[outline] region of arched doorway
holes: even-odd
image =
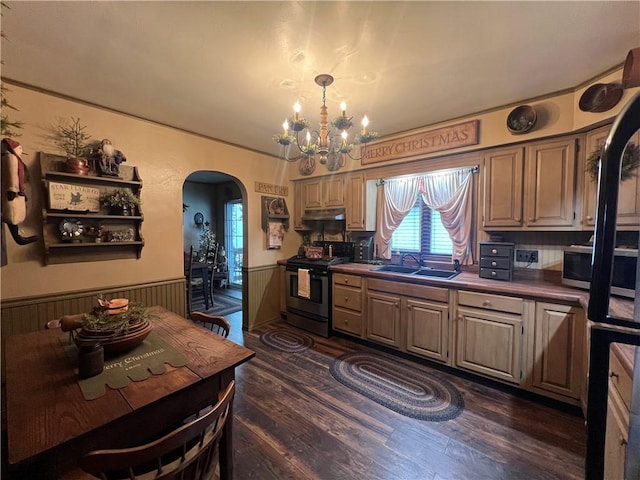
[[[217,307],[229,297],[242,300],[242,293],[245,258],[244,246],[246,242],[246,189],[238,179],[222,172],[210,171],[196,171],[187,176],[183,185],[183,235],[184,251],[188,252],[192,246],[194,251],[198,253],[198,261],[212,263],[222,257],[226,263],[227,276],[216,274],[216,278],[213,282]],[[238,317],[239,331],[242,324],[242,306],[240,311],[229,315],[223,313],[230,321]],[[212,259],[210,247],[213,243],[217,248],[217,256]],[[218,314],[215,310],[208,313]]]

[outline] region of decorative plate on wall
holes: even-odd
[[[579,101],[579,107],[581,111],[590,112],[604,112],[614,107],[621,99],[623,92],[621,85],[617,83],[596,83],[585,90]]]
[[[528,105],[520,105],[510,112],[507,118],[506,123],[508,131],[513,134],[522,134],[528,132],[535,126],[537,119],[537,115],[535,109]]]

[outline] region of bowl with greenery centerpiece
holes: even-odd
[[[92,346],[98,343],[102,345],[106,356],[112,356],[129,351],[141,344],[153,328],[149,321],[146,307],[135,303],[128,302],[126,310],[117,300],[114,304],[117,308],[112,308],[107,300],[106,307],[104,302],[88,313],[64,316],[61,321],[61,330],[66,331],[71,331],[74,343],[79,347]]]

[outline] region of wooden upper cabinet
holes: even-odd
[[[345,183],[346,187],[346,200],[345,204],[346,218],[346,229],[349,231],[375,231],[376,227],[376,208],[377,194],[375,182],[371,181],[367,182],[363,174],[351,174],[347,179]]]
[[[341,175],[336,177],[332,177],[324,180],[324,207],[345,207],[344,182],[344,177]]]
[[[520,227],[522,223],[522,210],[524,178],[524,150],[521,146],[512,148],[498,149],[487,153],[484,157],[484,200],[483,227]]]
[[[575,218],[576,202],[576,152],[577,136],[563,139],[536,143],[527,146],[525,150],[526,166],[525,199],[525,225],[529,227],[542,227],[555,229],[555,227],[576,227],[578,223]]]
[[[309,181],[305,181],[302,185],[302,190],[303,210],[308,209],[319,208],[323,208],[322,185],[322,181],[318,179],[318,180]]]
[[[317,179],[307,180],[300,182],[301,186],[302,204],[302,211],[307,210],[329,208],[339,208],[345,206],[344,195],[344,177],[342,175],[325,179]]]
[[[299,230],[304,228],[302,220],[303,212],[304,214],[303,185],[299,182],[295,182],[294,185],[293,192],[294,198],[293,196],[294,208],[293,207],[294,216],[293,221],[294,225],[294,229]]]
[[[575,219],[577,206],[576,197],[577,136],[571,136],[563,139],[533,143],[522,146],[495,149],[486,153],[483,160],[484,179],[483,220],[483,228],[490,230],[532,229],[537,230],[572,230],[580,227],[579,221]]]
[[[620,183],[618,206],[617,225],[618,229],[634,229],[640,226],[640,175],[636,174],[635,176]],[[589,174],[585,172],[584,174],[583,217],[583,228],[589,230],[594,229],[597,206],[597,185],[596,181],[592,180]],[[586,169],[586,160],[597,147],[605,142],[611,126],[605,126],[588,133],[586,137],[585,160],[582,170]],[[640,145],[640,132],[638,132],[631,138],[631,142]]]

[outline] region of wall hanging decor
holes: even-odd
[[[530,131],[535,126],[537,119],[537,114],[534,108],[528,105],[521,105],[512,110],[507,117],[506,124],[508,131],[513,134],[523,134]]]
[[[623,91],[621,85],[617,83],[596,83],[585,90],[579,101],[579,110],[586,112],[591,112],[595,113],[608,111],[616,105],[621,99]]]
[[[624,64],[622,81],[622,85],[624,89],[640,86],[640,46],[629,51]]]

